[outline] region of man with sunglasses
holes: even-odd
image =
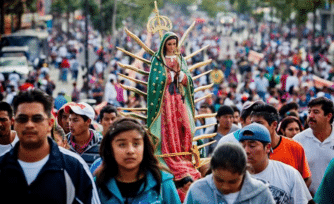
[[[14,117],[15,115],[14,128],[17,133],[19,140],[13,149],[0,157],[0,195],[2,203],[77,203],[100,203],[94,182],[87,165],[84,160],[74,153],[59,147],[48,135],[54,122],[51,116],[51,111],[53,102],[53,98],[40,90],[35,89],[20,93],[13,101]]]
[[[11,150],[15,145],[19,139],[15,131],[11,130],[11,126],[13,125],[14,121],[14,119],[12,113],[13,112],[11,106],[6,102],[2,101],[1,103],[0,101],[0,155],[2,155]]]

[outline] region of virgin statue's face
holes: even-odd
[[[176,49],[177,44],[176,43],[176,39],[170,39],[168,40],[167,40],[165,44],[166,50],[166,55],[174,55],[174,53]]]

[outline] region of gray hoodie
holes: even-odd
[[[227,204],[223,194],[217,189],[215,185],[211,174],[201,179],[192,184],[188,192],[184,203],[187,204]],[[248,172],[246,172],[243,184],[239,194],[234,204],[275,204],[274,200],[269,189],[269,185],[262,182],[256,179],[252,178]]]

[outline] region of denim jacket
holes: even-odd
[[[139,192],[142,192],[134,198],[128,200],[128,204],[181,204],[175,185],[173,181],[173,176],[167,172],[161,171],[162,176],[162,180],[160,193],[157,193],[154,187],[158,184],[157,183],[151,172],[148,172],[146,176],[146,186],[143,192],[144,182],[141,186]],[[122,204],[126,201],[122,196],[116,183],[115,178],[111,178],[106,184],[107,190],[111,193],[111,197],[105,195],[99,187],[98,190],[99,195],[102,204]]]

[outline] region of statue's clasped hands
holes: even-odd
[[[172,80],[173,83],[176,79],[178,82],[182,82],[183,78],[184,80],[185,75],[186,74],[182,71],[177,72],[177,73],[173,71],[170,71],[171,76]]]

